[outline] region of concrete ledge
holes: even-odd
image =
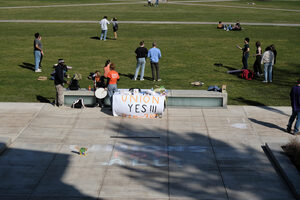
[[[64,105],[72,105],[73,102],[78,99],[81,98],[84,100],[84,104],[90,106],[91,106],[95,105],[96,101],[95,94],[94,96],[94,91],[90,91],[86,89],[72,90],[70,90],[64,89],[63,93],[64,101],[63,99]]]
[[[11,143],[11,139],[6,137],[0,137],[0,155],[6,150]]]
[[[282,148],[283,144],[273,143],[266,143],[266,148],[279,171],[287,183],[289,187],[295,195],[297,200],[300,200],[300,175],[298,171],[287,156],[285,154]]]
[[[168,100],[167,105],[170,106],[174,106],[193,107],[218,107],[227,108],[227,94],[226,92],[224,93],[212,91],[202,90],[169,90],[168,95],[167,94]]]

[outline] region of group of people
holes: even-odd
[[[264,75],[264,79],[263,82],[265,83],[272,82],[273,71],[273,67],[276,63],[277,52],[274,44],[271,45],[267,47],[266,48],[264,53],[262,53],[261,42],[257,40],[256,45],[256,53],[253,55],[256,57],[255,61],[253,65],[253,69],[256,76],[260,77],[260,76]],[[250,48],[249,45],[250,39],[245,37],[244,42],[244,46],[243,48],[238,45],[237,46],[241,51],[242,49],[242,59],[243,69],[247,69],[248,67],[248,60],[250,52]],[[264,66],[264,74],[262,74],[261,64],[265,65]]]
[[[108,26],[111,22],[113,26],[114,39],[116,40],[117,39],[118,23],[117,18],[115,17],[109,21],[107,20],[107,16],[104,16],[103,19],[100,20],[99,23],[101,27],[100,41],[101,40],[102,40],[106,41],[107,37]]]
[[[226,31],[238,31],[242,30],[242,28],[239,21],[236,22],[233,26],[230,24],[226,25],[226,24],[224,25],[222,21],[219,21],[218,26],[217,24],[217,29],[224,29]]]
[[[140,81],[143,81],[144,79],[144,75],[146,60],[147,56],[150,60],[150,64],[152,73],[152,80],[155,81],[161,81],[159,74],[159,59],[162,57],[160,49],[158,48],[156,42],[153,42],[152,44],[152,48],[148,50],[145,46],[144,41],[142,41],[141,40],[140,45],[135,51],[137,62],[137,64],[135,74],[133,78],[134,81],[136,81],[140,70],[141,69],[140,77]]]

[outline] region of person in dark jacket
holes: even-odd
[[[296,118],[296,122],[294,128],[294,135],[299,134],[300,134],[299,130],[300,122],[300,79],[298,79],[297,84],[298,85],[293,86],[290,93],[290,97],[292,110],[292,114],[289,120],[287,127],[287,132],[291,133],[291,128],[294,121]]]
[[[66,68],[66,66],[63,59],[59,59],[58,62],[59,63],[55,66],[54,81],[55,86],[56,90],[56,104],[58,107],[63,105],[63,95],[64,83],[68,83],[67,82],[64,78],[64,71]]]
[[[141,67],[140,81],[143,81],[144,79],[144,72],[145,68],[146,60],[148,54],[148,50],[144,45],[144,41],[141,41],[140,43],[140,47],[138,47],[135,51],[137,62],[136,70],[135,74],[133,78],[133,80],[137,80],[138,74]]]

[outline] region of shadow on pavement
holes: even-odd
[[[97,199],[84,194],[73,186],[63,182],[63,178],[65,174],[69,164],[70,155],[56,153],[14,148],[8,148],[4,153],[0,155],[0,175],[1,179],[0,184],[0,199],[15,199],[13,200],[29,199],[36,200],[41,199],[45,200],[56,199],[62,199],[67,200],[72,199],[95,200]],[[73,185],[77,185],[74,181]],[[80,179],[76,181],[80,182]]]

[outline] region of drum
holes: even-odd
[[[106,90],[103,88],[99,88],[95,91],[95,95],[98,99],[102,99],[106,97],[107,95],[107,90]]]

